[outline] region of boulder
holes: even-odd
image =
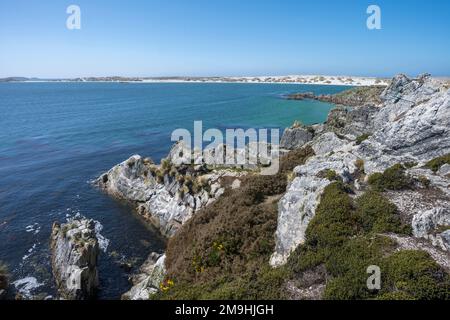
[[[131,289],[127,292],[122,295],[122,300],[147,300],[154,294],[159,291],[160,286],[164,279],[166,273],[165,266],[165,255],[153,252],[149,256],[145,262],[141,267],[139,273],[135,275],[131,278],[133,285]]]
[[[441,247],[444,250],[450,250],[449,234],[449,230],[445,230],[444,232],[439,232],[439,228],[444,227],[450,227],[450,208],[437,207],[426,211],[417,213],[412,220],[413,235],[416,237],[429,239],[433,244],[433,245]]]
[[[280,141],[280,148],[285,149],[291,150],[303,147],[307,143],[312,140],[314,136],[313,131],[305,127],[302,126],[298,127],[294,127],[285,129],[285,130]]]
[[[66,224],[53,223],[51,239],[52,263],[53,273],[60,296],[64,299],[73,300],[91,299],[95,297],[96,290],[99,286],[97,263],[99,252],[99,246],[95,231],[95,221],[82,218],[69,220]]]

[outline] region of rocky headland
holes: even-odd
[[[178,153],[176,144],[167,158],[159,165],[135,155],[98,178],[98,185],[114,197],[130,201],[141,215],[158,227],[169,239],[165,255],[152,254],[138,275],[133,278],[133,288],[123,296],[127,299],[163,298],[178,299],[281,299],[449,299],[450,285],[449,269],[450,253],[450,90],[446,84],[427,75],[412,79],[399,74],[385,87],[360,88],[329,97],[300,96],[344,105],[332,110],[325,124],[305,126],[298,123],[286,130],[281,140],[283,151],[278,174],[270,176],[259,175],[258,170],[243,171],[226,168],[208,168],[196,161],[191,165],[178,165],[173,156]],[[376,264],[382,270],[383,286],[380,290],[368,290],[366,268]]]
[[[94,299],[99,283],[98,278],[97,260],[99,253],[99,245],[95,230],[95,221],[83,218],[75,218],[63,224],[54,223],[52,230],[51,242],[53,274],[57,285],[59,295],[62,299],[75,300]]]

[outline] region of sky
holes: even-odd
[[[65,78],[87,76],[246,76],[309,74],[369,76],[389,77],[400,72],[412,75],[428,72],[436,76],[450,76],[450,0],[316,0],[312,1],[292,0],[93,0],[0,0],[0,77],[17,76],[49,78]],[[367,7],[373,3],[381,8],[381,30],[369,30],[366,25]],[[70,30],[66,27],[67,7],[72,4],[79,5],[81,12],[81,30]]]

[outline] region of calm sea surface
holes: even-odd
[[[306,124],[323,122],[332,105],[314,101],[290,101],[283,99],[284,95],[297,92],[334,93],[341,91],[346,87],[280,84],[138,84],[112,83],[2,83],[0,87],[0,260],[7,264],[17,289],[24,295],[44,297],[56,294],[50,266],[49,239],[52,223],[65,220],[78,214],[94,219],[104,227],[101,231],[103,250],[99,262],[101,288],[98,298],[107,299],[119,298],[130,286],[127,279],[151,251],[164,251],[165,242],[156,231],[143,223],[127,205],[111,199],[89,183],[103,172],[134,154],[149,156],[158,161],[167,154],[171,146],[170,135],[175,128],[193,129],[193,120],[202,120],[204,129],[211,128],[286,128],[296,119]],[[123,263],[133,263],[136,267],[130,271],[123,268]]]

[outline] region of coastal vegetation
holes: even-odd
[[[375,173],[369,176],[368,181],[369,185],[375,190],[379,191],[392,190],[401,190],[409,188],[412,180],[405,172],[406,169],[404,165],[400,164],[395,164],[395,165],[387,169],[382,173]]]
[[[425,166],[430,169],[434,172],[437,172],[440,168],[441,166],[445,164],[449,164],[450,166],[450,154],[447,154],[440,157],[438,157],[427,162]]]
[[[396,252],[396,242],[383,234],[392,233],[410,235],[411,228],[401,222],[396,206],[390,202],[378,191],[370,190],[354,199],[350,196],[353,190],[341,181],[334,181],[325,188],[315,214],[306,231],[306,241],[291,254],[286,265],[273,269],[267,264],[274,246],[273,235],[276,227],[278,195],[282,193],[286,182],[284,175],[270,177],[250,176],[239,190],[228,190],[217,202],[201,211],[190,221],[169,242],[167,253],[168,278],[174,285],[157,294],[154,299],[280,299],[289,298],[289,293],[286,289],[286,281],[299,279],[306,272],[324,267],[327,280],[323,295],[327,299],[449,299],[450,277],[426,252],[413,250]],[[376,265],[381,267],[383,285],[381,290],[370,291],[366,284],[368,275],[365,269],[370,265]],[[303,150],[295,155],[291,153],[284,158],[284,174],[294,159],[301,163],[312,154],[310,150]]]
[[[310,147],[289,152],[281,161],[279,174],[271,176],[250,175],[245,178],[240,188],[235,190],[227,189],[222,197],[209,206],[201,210],[190,220],[183,227],[174,237],[169,240],[167,251],[167,277],[174,280],[174,287],[160,294],[159,298],[175,299],[208,299],[212,298],[223,299],[278,299],[283,297],[282,285],[286,277],[286,269],[272,269],[268,262],[274,246],[274,236],[277,220],[277,201],[286,189],[288,173],[296,166],[305,162],[314,153]]]

